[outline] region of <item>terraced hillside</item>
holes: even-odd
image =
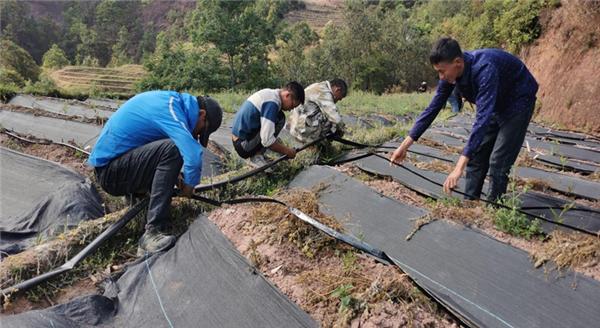
[[[342,20],[342,9],[344,5],[344,2],[339,0],[307,0],[303,1],[305,8],[291,11],[285,15],[285,19],[290,23],[305,22],[314,30],[319,31],[329,22],[338,23]]]
[[[51,77],[59,87],[68,90],[90,92],[105,92],[130,95],[135,93],[134,87],[135,83],[140,81],[146,73],[142,65],[125,65],[117,68],[87,67],[85,66],[69,66],[51,73]]]

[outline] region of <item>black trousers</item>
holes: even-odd
[[[245,159],[253,156],[257,154],[265,149],[262,145],[262,141],[260,135],[260,131],[257,131],[252,137],[247,140],[243,140],[240,138],[233,142],[234,149],[235,149],[239,156]],[[275,125],[275,137],[277,137],[285,125],[285,115],[280,111],[277,121]]]
[[[120,196],[133,194],[150,193],[150,201],[147,215],[146,228],[161,228],[169,218],[171,201],[174,188],[183,164],[183,160],[178,149],[171,139],[161,139],[131,150],[117,158],[113,159],[109,164],[95,169],[97,179],[103,189],[108,193],[115,196]]]
[[[535,103],[535,98],[520,98],[514,104],[514,106],[519,106],[523,109],[517,114],[500,124],[494,114],[492,118],[482,142],[478,149],[474,152],[467,165],[466,172],[466,184],[465,193],[475,197],[466,196],[466,199],[479,198],[481,193],[485,178],[489,170],[490,181],[489,190],[487,198],[491,201],[495,201],[506,192],[510,170],[516,159],[522,146],[533,111]]]

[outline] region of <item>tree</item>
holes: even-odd
[[[59,48],[57,44],[53,44],[51,48],[44,54],[43,59],[43,67],[45,68],[54,69],[61,68],[70,64],[63,50]]]
[[[96,36],[96,42],[95,57],[98,58],[100,64],[104,66],[109,63],[112,57],[112,48],[115,43],[118,42],[120,30],[124,27],[131,32],[135,31],[126,44],[120,46],[126,49],[127,54],[131,50],[137,49],[139,41],[142,36],[141,29],[135,27],[139,25],[138,17],[141,10],[141,3],[137,1],[126,1],[102,0],[96,8],[94,29]]]
[[[207,49],[203,49],[196,47],[191,47],[180,44],[177,44],[172,47],[158,47],[155,53],[144,65],[149,73],[140,83],[139,90],[166,89],[181,91],[186,90],[199,90],[207,92],[210,91],[221,90],[227,86],[227,75],[226,70],[221,61],[221,53],[215,48]],[[164,41],[164,34],[158,38]]]
[[[200,46],[213,45],[225,55],[230,74],[229,86],[233,87],[237,85],[248,88],[259,86],[270,79],[267,55],[268,51],[275,41],[278,8],[281,4],[275,1],[236,1],[228,1],[206,0],[198,3],[197,8],[193,11],[190,24],[192,39],[195,45]]]
[[[305,49],[315,44],[318,40],[318,35],[304,22],[295,24],[283,31],[281,38],[276,44],[277,49],[276,54],[276,58],[273,63],[274,69],[278,78],[280,79],[279,84],[294,80],[306,85],[311,82],[307,58]]]
[[[0,56],[0,68],[7,70],[11,70],[18,73],[24,80],[37,81],[40,72],[39,68],[29,53],[11,41],[6,39],[0,39],[0,52],[3,56]]]
[[[12,69],[8,68],[0,67],[0,86],[11,85],[13,85],[18,87],[22,87],[26,84],[22,76],[16,71]]]
[[[122,26],[120,30],[119,30],[117,42],[113,45],[112,50],[112,56],[109,65],[110,66],[114,67],[132,63],[132,60],[127,52],[127,47],[129,40],[129,34],[126,27]]]

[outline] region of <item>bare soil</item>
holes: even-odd
[[[548,9],[541,15],[542,34],[533,44],[522,51],[521,56],[538,82],[540,86],[537,96],[541,103],[541,107],[533,119],[537,121],[553,124],[556,128],[600,134],[600,116],[597,112],[600,101],[600,84],[597,79],[600,74],[600,2],[594,1],[560,1],[561,5],[559,9]]]
[[[255,206],[249,205],[238,205],[214,210],[208,218],[216,223],[242,254],[246,256],[272,282],[286,295],[308,313],[324,327],[399,327],[404,326],[427,327],[454,327],[458,326],[445,313],[441,312],[415,288],[404,274],[395,267],[384,265],[359,254],[355,257],[348,247],[326,247],[311,256],[297,245],[284,238],[277,242],[273,242],[273,235],[278,231],[277,222],[257,222],[254,216]],[[350,308],[340,309],[340,298],[335,296],[336,289],[348,284],[352,286],[349,292],[351,296]],[[285,217],[281,220],[290,220]]]
[[[70,168],[86,177],[91,177],[93,174],[93,169],[86,164],[87,156],[81,156],[77,154],[75,150],[64,146],[53,144],[34,144],[26,142],[7,136],[6,134],[0,133],[0,145],[7,148],[27,154],[38,157],[58,163]]]

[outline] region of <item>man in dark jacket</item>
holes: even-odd
[[[406,156],[407,149],[425,132],[443,107],[454,88],[458,88],[463,98],[476,104],[477,111],[471,134],[455,168],[444,183],[444,190],[449,193],[455,186],[466,168],[466,193],[469,199],[479,198],[485,178],[489,169],[490,183],[489,200],[496,200],[506,192],[509,172],[519,153],[534,109],[538,84],[523,62],[513,55],[498,49],[484,49],[469,51],[463,53],[457,41],[450,38],[441,38],[434,46],[430,55],[430,61],[440,78],[435,95],[430,104],[418,118],[407,137],[389,158],[391,162],[401,162]]]

